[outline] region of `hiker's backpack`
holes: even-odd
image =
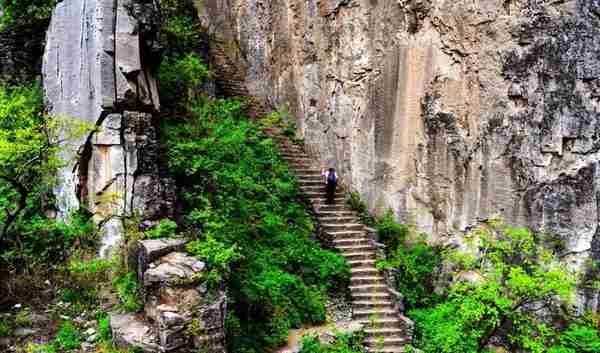
[[[328,173],[327,182],[329,184],[336,184],[337,179],[336,174],[335,172],[330,172]]]

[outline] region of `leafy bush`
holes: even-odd
[[[0,20],[0,25],[10,27],[20,24],[46,23],[50,17],[53,9],[57,1],[55,0],[0,0],[0,8],[3,11],[3,15]]]
[[[20,270],[27,269],[38,264],[46,265],[63,261],[68,250],[77,242],[81,247],[94,246],[95,234],[88,215],[81,212],[68,224],[48,218],[45,212],[53,210],[48,208],[56,170],[65,163],[58,158],[57,152],[59,148],[53,138],[59,130],[64,132],[65,140],[77,137],[89,130],[88,124],[79,124],[72,121],[57,119],[49,119],[43,115],[42,97],[40,83],[17,87],[0,87],[0,209],[4,210],[0,215],[0,258]]]
[[[405,244],[398,246],[395,250],[391,250],[388,260],[378,261],[377,267],[381,269],[394,269],[394,279],[397,290],[404,295],[406,304],[408,309],[430,306],[436,303],[440,300],[440,296],[435,293],[433,280],[435,279],[434,273],[441,267],[441,249],[428,245],[425,240],[420,240],[410,244]]]
[[[106,342],[112,342],[112,332],[110,322],[110,316],[104,313],[101,313],[101,314],[97,316],[98,322],[98,331],[100,336],[100,340]]]
[[[572,300],[575,284],[575,277],[558,260],[555,255],[538,246],[534,235],[526,229],[514,228],[497,223],[491,223],[473,233],[470,243],[473,247],[471,254],[449,257],[462,260],[455,263],[455,280],[450,288],[447,299],[431,308],[412,310],[409,314],[416,322],[416,340],[419,348],[427,352],[459,353],[482,352],[493,337],[498,334],[508,338],[511,351],[545,352],[555,336],[552,328],[539,321],[536,315],[526,308],[535,303],[551,309],[555,298],[559,298],[568,304]]]
[[[114,278],[113,283],[118,295],[121,302],[121,308],[128,312],[136,312],[142,309],[143,305],[139,297],[139,285],[137,281],[135,273],[131,272]]]
[[[169,219],[163,219],[153,228],[149,230],[144,233],[144,238],[149,239],[172,238],[176,236],[177,226],[176,222]]]
[[[65,321],[60,327],[58,332],[54,340],[54,345],[58,350],[67,351],[77,349],[81,346],[81,334],[71,321]]]
[[[600,338],[597,328],[579,324],[571,324],[565,331],[560,334],[559,340],[559,346],[556,346],[550,349],[548,353],[594,353],[600,352]]]
[[[369,226],[373,226],[375,223],[375,218],[371,217],[368,211],[368,208],[366,204],[361,198],[360,194],[355,191],[349,193],[346,199],[346,203],[350,208],[358,213],[359,218],[361,222]]]
[[[365,333],[359,332],[352,334],[341,334],[337,335],[333,343],[326,344],[322,344],[316,336],[307,336],[303,338],[302,347],[299,353],[360,353],[364,352],[363,343]]]
[[[398,248],[405,240],[410,232],[410,228],[406,225],[402,224],[396,222],[392,211],[388,210],[382,218],[376,220],[375,227],[379,241],[386,245],[386,248],[388,252]]]
[[[12,326],[9,320],[5,318],[0,318],[0,337],[8,337],[11,335],[12,331]]]
[[[161,103],[168,112],[174,112],[185,111],[187,107],[201,91],[199,89],[201,84],[210,74],[207,68],[196,54],[189,54],[179,57],[166,57],[161,65],[159,69],[158,78],[160,85],[161,99]]]
[[[230,326],[229,341],[231,351],[262,350],[285,343],[289,329],[303,324],[318,323],[325,319],[324,299],[327,291],[348,283],[350,271],[342,256],[322,250],[317,242],[309,238],[315,226],[301,201],[296,181],[279,155],[274,142],[261,133],[259,124],[249,121],[243,114],[243,103],[235,100],[217,100],[201,99],[196,101],[186,119],[168,120],[165,137],[168,148],[169,169],[173,172],[180,188],[184,222],[180,226],[189,234],[197,234],[198,238],[189,245],[188,250],[208,263],[216,271],[215,277],[230,273],[229,286],[232,313],[227,322],[238,324]]]
[[[209,235],[205,240],[197,240],[190,242],[187,246],[187,251],[206,262],[209,270],[208,274],[206,278],[210,285],[214,286],[222,282],[223,278],[228,278],[231,271],[231,265],[242,258],[236,245],[234,245],[229,247],[222,242],[218,241]]]

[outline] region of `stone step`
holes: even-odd
[[[391,309],[366,309],[364,310],[353,310],[353,319],[361,321],[366,320],[376,322],[381,319],[388,318],[394,318],[398,320],[399,313],[395,310]]]
[[[401,347],[406,344],[411,342],[404,337],[400,336],[396,337],[384,336],[373,336],[365,339],[365,344],[370,347],[378,347],[382,348],[387,347]]]
[[[383,347],[366,347],[366,352],[369,353],[405,353],[406,351],[405,347],[403,346],[396,346],[390,347],[387,346]]]
[[[356,217],[356,212],[348,209],[347,210],[336,211],[336,210],[330,211],[332,210],[317,210],[317,213],[319,218],[324,217]]]
[[[403,337],[405,333],[403,329],[397,328],[392,328],[394,327],[390,328],[374,328],[366,329],[364,330],[365,334],[371,337]]]
[[[391,329],[393,328],[398,329],[402,329],[401,323],[399,319],[395,317],[381,317],[383,318],[372,317],[372,320],[368,318],[364,319],[356,320],[361,324],[362,324],[365,329]]]
[[[295,171],[297,176],[300,177],[305,176],[309,176],[316,175],[321,177],[321,171],[317,169],[311,168],[307,168],[303,169],[296,169]]]
[[[360,301],[355,301],[352,303],[352,307],[356,310],[375,309],[393,309],[393,303],[390,301],[376,301],[366,300],[362,300]]]
[[[387,292],[363,293],[360,292],[356,293],[356,292],[351,294],[352,298],[355,300],[391,300],[392,296]]]
[[[365,237],[366,235],[365,231],[351,230],[347,230],[343,231],[326,231],[326,233],[334,238],[334,240],[349,239],[357,238],[361,237]]]
[[[366,276],[379,275],[380,271],[375,267],[352,267],[351,270],[351,274],[353,275]]]
[[[350,245],[359,246],[365,246],[371,244],[371,240],[366,237],[356,237],[358,238],[338,239],[333,240],[334,245],[337,246],[352,246]]]
[[[302,186],[321,186],[325,185],[324,179],[322,177],[318,177],[311,180],[301,180],[303,179],[298,180],[298,184]]]
[[[352,216],[322,216],[324,217],[319,217],[319,222],[324,223],[332,224],[333,223],[353,223],[357,222],[357,218]]]
[[[370,252],[375,253],[376,249],[373,244],[368,244],[370,245],[357,245],[341,246],[337,246],[335,247],[343,253]]]
[[[385,284],[385,281],[383,277],[379,275],[375,276],[354,276],[354,274],[351,278],[351,286],[369,285],[384,284]]]
[[[310,198],[309,200],[312,204],[317,205],[321,205],[326,204],[327,200],[327,198],[325,197],[320,197],[316,198]],[[345,202],[344,201],[344,198],[340,197],[336,197],[332,200],[334,200],[334,204],[341,203]]]
[[[353,230],[364,230],[365,228],[366,227],[362,224],[358,223],[322,223],[323,230],[324,229],[328,231],[334,231]]]
[[[383,293],[388,293],[388,289],[387,285],[383,284],[370,284],[366,285],[351,285],[349,288],[353,296],[356,293],[371,294],[378,293],[376,294]]]
[[[374,259],[369,259],[365,260],[354,260],[348,261],[348,264],[353,267],[366,266],[375,266],[376,262],[376,260]]]
[[[334,205],[324,205],[318,208],[317,212],[328,211],[346,211],[351,212],[353,211],[344,204],[336,204]]]
[[[322,175],[318,174],[310,175],[296,175],[297,178],[299,183],[306,182],[317,182],[323,184],[324,184],[324,178]]]
[[[341,253],[346,259],[351,261],[351,260],[372,259],[376,259],[376,254],[373,252],[362,252],[352,253],[344,252],[342,253]]]

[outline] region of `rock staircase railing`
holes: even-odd
[[[142,285],[144,308],[143,313],[111,313],[111,325],[114,343],[126,349],[132,347],[145,353],[193,353],[201,351],[207,353],[226,353],[225,342],[224,324],[227,302],[225,292],[221,290],[208,288],[202,278],[205,270],[205,264],[184,252],[185,241],[173,239],[140,240],[137,248],[128,259],[130,268],[137,269],[138,282]]]

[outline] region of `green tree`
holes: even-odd
[[[48,222],[45,211],[53,208],[50,196],[56,170],[65,164],[58,156],[59,147],[67,141],[78,137],[90,129],[89,125],[66,119],[50,118],[43,114],[43,108],[40,85],[36,83],[28,86],[12,87],[0,87],[0,246],[4,251],[0,254],[23,257],[33,244],[37,239],[43,243],[52,239],[51,233],[59,233],[64,237],[78,237],[79,231],[60,223]],[[79,230],[90,231],[88,227],[75,220],[72,225],[83,226]],[[48,243],[37,250],[45,251]],[[44,239],[44,233],[50,235]]]
[[[409,313],[417,322],[417,343],[425,352],[462,353],[484,351],[493,336],[503,336],[511,349],[533,352],[544,352],[555,339],[556,333],[552,327],[538,319],[536,312],[543,309],[555,310],[557,306],[563,309],[563,314],[568,315],[567,305],[572,301],[576,282],[575,275],[566,269],[554,254],[543,249],[533,233],[526,229],[509,227],[498,222],[491,222],[473,233],[469,239],[471,252],[452,251],[447,254],[450,262],[455,264],[454,280],[446,300],[431,308],[413,310]]]

